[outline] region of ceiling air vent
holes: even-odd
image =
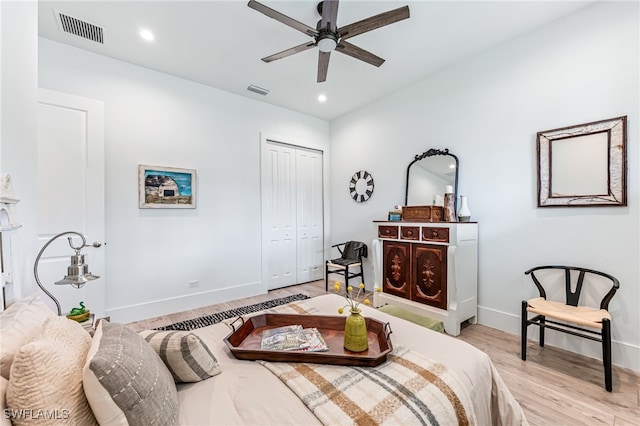
[[[55,11],[56,16],[61,30],[67,33],[93,41],[104,45],[104,29],[98,26],[76,18],[65,14],[61,12]]]
[[[270,90],[257,86],[253,85],[251,85],[247,87],[247,90],[264,96],[271,92],[270,91]]]

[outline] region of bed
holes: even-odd
[[[178,385],[179,411],[179,423],[186,425],[316,425],[322,423],[297,395],[275,375],[260,362],[237,360],[222,341],[232,331],[228,321],[192,331],[206,343],[218,360],[222,373],[202,382]],[[464,342],[362,305],[363,315],[390,323],[392,331],[391,338],[394,348],[405,348],[423,355],[436,362],[443,364],[456,375],[467,391],[474,411],[474,421],[479,425],[526,425],[527,423],[521,408],[504,383],[487,355],[483,352]],[[344,298],[332,294],[317,297],[301,302],[296,302],[296,307],[328,315],[336,315],[336,309],[344,304]]]
[[[36,296],[13,305],[0,315],[0,408],[4,412],[0,424],[27,424],[37,417],[42,424],[92,424],[125,425],[129,424],[234,425],[319,425],[378,424],[401,425],[417,424],[464,425],[527,425],[523,413],[486,354],[462,341],[366,306],[361,306],[364,315],[390,324],[393,349],[385,362],[374,367],[351,367],[317,364],[237,360],[223,340],[232,332],[232,319],[188,332],[136,331],[124,325],[101,321],[92,338],[81,325],[56,315]],[[330,294],[273,308],[275,312],[323,315],[337,315],[336,309],[344,305],[344,297]]]

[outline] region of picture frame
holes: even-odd
[[[197,194],[196,181],[196,170],[180,168],[143,165],[139,165],[138,170],[139,192],[139,208],[144,209],[150,208],[159,209],[171,208],[173,209],[196,208],[196,198]]]
[[[627,183],[626,179],[627,169],[626,149],[627,135],[627,116],[623,116],[604,120],[539,132],[537,134],[538,196],[538,207],[580,207],[603,206],[627,206]]]

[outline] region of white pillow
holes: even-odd
[[[105,425],[148,425],[152,424],[173,425],[178,423],[178,400],[176,387],[170,372],[147,342],[133,330],[121,324],[113,324],[103,320],[98,324],[83,372],[84,391],[99,423]]]
[[[5,401],[6,393],[8,385],[8,380],[1,376],[0,377],[0,411],[3,413],[0,417],[0,426],[12,426],[10,419],[5,413],[6,406]]]
[[[24,416],[13,416],[13,425],[41,424],[46,425],[68,424],[89,425],[97,424],[83,390],[82,372],[91,343],[91,338],[81,325],[64,317],[53,316],[47,319],[38,338],[22,346],[15,356],[11,369],[6,398],[7,408],[17,410],[31,409],[31,413]]]
[[[0,340],[2,343],[0,346],[0,375],[8,380],[11,366],[14,356],[23,345],[33,339],[39,331],[47,318],[56,315],[36,294],[22,301],[15,303],[0,314]]]
[[[165,331],[146,330],[138,332],[150,345],[160,357],[171,373],[176,383],[197,382],[215,376],[221,372],[218,361],[203,341],[193,333],[182,331]]]

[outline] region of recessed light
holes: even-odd
[[[153,41],[154,40],[154,36],[152,32],[148,30],[144,29],[141,29],[139,33],[140,37],[141,37],[145,40],[149,41]]]
[[[318,101],[322,103],[326,101],[327,99],[326,95],[322,94],[320,94],[317,99],[318,99]]]

